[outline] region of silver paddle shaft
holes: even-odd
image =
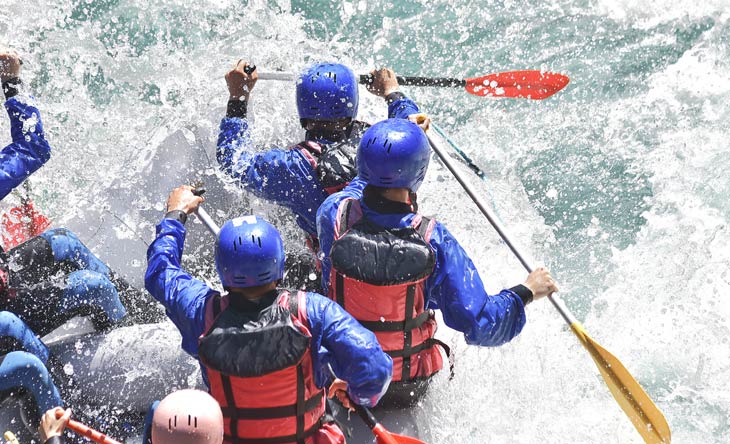
[[[198,208],[195,213],[196,215],[211,233],[217,237],[219,233],[220,229],[219,227],[207,212],[203,208],[199,207]]]
[[[528,272],[532,272],[534,268],[511,240],[505,229],[493,213],[489,206],[475,191],[458,170],[446,152],[445,148],[441,145],[441,141],[435,138],[431,134],[427,134],[431,146],[447,169],[450,171],[482,213],[487,219],[513,253]],[[549,299],[567,323],[571,326],[578,321],[557,295],[549,295]],[[435,129],[440,129],[432,123]]]

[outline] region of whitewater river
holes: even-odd
[[[361,72],[388,65],[401,74],[464,77],[520,69],[542,69],[564,73],[572,79],[566,89],[546,101],[482,99],[456,89],[403,88],[488,175],[488,184],[470,176],[526,253],[550,267],[561,285],[563,298],[594,338],[621,360],[664,413],[677,443],[730,443],[730,253],[730,142],[730,0],[513,0],[305,1],[159,0],[4,0],[0,12],[0,43],[18,48],[24,58],[24,78],[38,99],[55,157],[31,179],[36,202],[60,224],[93,210],[110,209],[119,216],[117,237],[152,236],[153,224],[135,218],[130,208],[162,210],[168,187],[155,198],[134,190],[165,172],[144,169],[161,141],[182,127],[199,131],[210,145],[228,97],[223,75],[238,58],[253,60],[261,70],[297,70],[314,60],[339,60]],[[419,411],[431,422],[432,443],[640,443],[641,439],[609,393],[591,360],[547,300],[529,306],[527,327],[512,343],[492,350],[466,346],[460,336],[442,327],[439,333],[456,351],[456,378],[439,377]],[[467,249],[491,292],[520,283],[526,274],[446,170],[434,161],[420,195],[421,210],[442,220]],[[292,83],[259,81],[249,107],[261,145],[292,143],[300,137]],[[217,212],[217,218],[252,209],[277,219],[291,244],[301,241],[290,217],[265,203],[242,196],[239,208]],[[361,89],[361,118],[373,122],[385,117],[385,103]],[[139,284],[146,264],[143,250],[122,271]],[[115,249],[113,238],[94,247],[102,255]],[[0,142],[9,142],[7,118],[0,119]],[[213,274],[190,254],[187,261],[213,280]],[[221,183],[213,168],[202,171],[208,183]],[[121,189],[131,195],[122,205],[111,191]]]

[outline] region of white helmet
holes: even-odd
[[[221,444],[223,440],[224,430],[223,416],[219,405],[215,399],[207,393],[199,390],[186,389],[174,392],[163,399],[155,410],[152,422],[151,434],[152,444]]]

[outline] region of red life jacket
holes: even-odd
[[[309,161],[325,191],[330,195],[344,188],[357,174],[356,164],[355,160],[358,146],[363,133],[371,125],[358,121],[353,121],[345,133],[344,140],[323,145],[313,141],[304,141],[294,146],[294,150],[298,148],[305,157]]]
[[[306,293],[298,292],[294,297],[283,291],[275,303],[258,313],[245,313],[229,306],[229,296],[216,296],[206,306],[204,335],[200,339],[199,356],[208,373],[211,394],[221,405],[225,429],[224,442],[228,444],[338,444],[344,442],[344,437],[337,426],[325,422],[325,391],[315,386],[310,347],[311,336],[306,314]]]
[[[434,338],[437,325],[432,311],[425,311],[425,282],[433,271],[435,264],[435,253],[428,243],[436,221],[417,214],[410,228],[385,229],[372,223],[363,217],[359,201],[354,199],[347,199],[340,204],[335,225],[334,240],[330,254],[331,266],[329,296],[342,306],[365,327],[374,332],[383,350],[393,358],[393,388],[397,383],[429,378],[443,367],[443,359],[436,345],[444,345]]]

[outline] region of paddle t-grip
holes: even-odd
[[[248,66],[244,67],[244,72],[249,75],[256,71],[256,65],[246,65]]]

